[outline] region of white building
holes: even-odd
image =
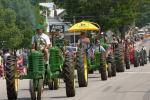
[[[77,42],[77,38],[75,37],[78,37],[80,33],[69,33],[67,30],[70,28],[71,24],[70,22],[63,22],[63,18],[61,17],[64,17],[65,13],[66,15],[65,9],[57,9],[55,4],[53,2],[49,3],[39,3],[39,5],[45,8],[48,8],[43,11],[41,11],[41,14],[43,14],[43,12],[46,12],[44,15],[46,19],[47,28],[47,32],[50,32],[50,27],[48,26],[56,25],[60,25],[64,26],[64,33],[61,33],[62,36],[65,36],[65,40],[66,39],[70,41],[70,43],[74,43],[76,39]]]

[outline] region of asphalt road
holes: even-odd
[[[61,82],[59,90],[54,90],[52,91],[47,88],[44,91],[42,95],[42,100],[150,100],[150,63],[147,64],[147,65],[135,68],[132,65],[131,69],[127,70],[123,73],[117,73],[117,77],[114,77],[110,78],[106,81],[101,81],[99,73],[97,72],[91,75],[89,75],[89,82],[88,87],[83,88],[79,88],[76,80],[76,96],[72,98],[67,98],[65,92],[65,86],[63,82]],[[30,100],[29,87],[29,80],[21,80],[20,82],[19,89],[18,100]],[[5,80],[0,79],[0,100],[7,100],[6,89]],[[146,40],[148,41],[145,40],[143,44],[142,42],[139,47],[139,48],[143,45],[145,45],[149,50],[150,46],[150,41]]]

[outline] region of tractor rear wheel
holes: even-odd
[[[78,81],[79,87],[87,87],[88,83],[88,70],[87,61],[86,54],[81,52],[77,52],[77,67]]]
[[[124,57],[123,48],[122,44],[118,44],[118,47],[116,47],[115,52],[115,56],[116,68],[117,72],[124,72],[125,70],[124,61]]]
[[[8,100],[17,100],[18,90],[18,79],[15,79],[16,73],[16,60],[15,56],[9,56],[7,59],[6,66],[6,70],[5,68],[6,74],[6,78],[7,92]]]
[[[63,70],[64,78],[66,86],[66,93],[67,97],[74,97],[75,95],[75,81],[74,76],[75,78],[74,73],[74,65],[73,64],[74,60],[73,62],[73,57],[69,56],[66,56],[65,59]]]
[[[101,52],[100,57],[100,62],[99,71],[101,75],[101,80],[107,80],[107,74],[106,61],[106,57],[104,52]]]

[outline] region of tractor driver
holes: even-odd
[[[32,50],[39,50],[43,51],[45,56],[46,64],[48,64],[48,57],[49,59],[48,54],[48,48],[50,47],[51,43],[48,35],[44,34],[43,30],[44,28],[44,26],[40,24],[38,26],[37,24],[36,31],[36,35],[32,37]]]
[[[87,50],[89,48],[90,44],[90,39],[87,37],[85,32],[81,32],[80,37],[80,39],[78,41],[78,47],[80,47],[80,46],[85,50]]]

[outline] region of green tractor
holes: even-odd
[[[113,36],[112,38],[112,33],[111,32],[107,32],[101,36],[100,40],[100,44],[104,47],[106,51],[106,56],[105,54],[106,58],[106,62],[108,67],[107,68],[108,73],[108,77],[116,76],[116,69],[115,58],[115,54],[114,49],[115,51],[115,45],[112,40]]]
[[[99,71],[101,75],[101,79],[103,80],[107,80],[107,77],[116,76],[116,69],[114,59],[113,49],[110,47],[109,46],[109,45],[105,39],[104,35],[103,34],[100,38],[99,42],[101,43],[96,43],[95,39],[96,39],[96,37],[94,38],[90,40],[92,41],[94,39],[95,43],[93,41],[92,44],[95,50],[94,55],[95,56],[94,59],[93,59],[89,57],[88,62],[89,69],[89,73],[93,73],[94,71],[99,70]],[[101,50],[101,46],[105,48],[105,52],[104,50]]]
[[[61,47],[60,48],[60,43],[62,43],[61,46],[65,46],[64,45],[64,39],[57,39],[57,41],[53,42],[53,47],[49,48],[49,63],[47,64],[45,64],[44,55],[42,51],[32,51],[29,55],[28,57],[29,65],[27,68],[27,75],[20,75],[17,70],[16,63],[16,57],[13,55],[9,56],[7,60],[7,64],[5,74],[6,72],[6,76],[7,92],[8,100],[17,100],[18,90],[18,83],[19,79],[30,79],[30,88],[31,100],[41,100],[41,95],[43,91],[43,87],[46,85],[48,85],[49,89],[58,89],[59,85],[59,80],[62,78],[64,81],[66,85],[66,93],[67,97],[74,97],[75,95],[75,83],[74,76],[75,78],[74,71],[74,60],[71,52],[67,52],[66,54],[64,49],[63,52]]]

